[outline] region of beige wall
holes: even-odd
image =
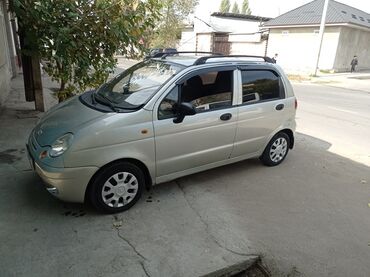
[[[319,35],[313,31],[320,29],[318,27],[304,28],[299,28],[271,29],[270,31],[267,55],[271,57],[276,53],[278,53],[278,63],[283,67],[285,71],[293,73],[313,73],[316,61],[319,42]],[[329,70],[333,68],[340,34],[340,27],[326,27],[323,42],[319,67],[321,69]]]
[[[195,51],[196,45],[196,33],[192,30],[184,30],[181,35],[181,39],[178,44],[177,47],[178,51]]]
[[[342,27],[341,30],[338,48],[334,68],[335,66],[336,71],[348,71],[350,68],[350,63],[354,55],[357,55],[359,60],[358,69],[370,69],[370,30],[368,31],[347,27]]]
[[[211,51],[212,39],[212,34],[208,33],[204,34],[200,33],[196,35],[196,51],[203,51],[207,52]]]
[[[229,42],[231,43],[230,54],[237,55],[257,55],[264,56],[265,54],[266,44],[266,40],[263,41],[261,38],[261,33],[248,34],[240,33],[231,33],[233,34],[229,34]]]
[[[235,55],[253,55],[264,56],[265,54],[265,49],[266,41],[261,41],[263,42],[255,42],[257,43],[251,42],[232,42],[231,45],[230,54]]]
[[[9,55],[9,51],[7,41],[7,37],[6,33],[4,17],[3,8],[3,3],[4,2],[0,1],[0,106],[1,106],[7,97],[9,93],[10,89],[11,69],[10,59]]]

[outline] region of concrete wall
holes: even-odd
[[[278,53],[278,63],[283,67],[285,71],[293,73],[313,73],[317,57],[317,53],[319,44],[319,39],[318,31],[319,27],[305,28],[270,29],[267,55],[271,57],[276,53]],[[320,60],[319,69],[329,70],[333,69],[340,35],[340,27],[327,27],[325,31]]]
[[[10,88],[10,82],[12,74],[11,67],[8,44],[7,41],[7,37],[4,16],[3,1],[0,1],[0,107],[4,102],[9,94]]]
[[[177,48],[180,51],[195,51],[196,45],[196,34],[192,29],[190,30],[186,30],[182,31],[180,43],[179,41]]]
[[[196,37],[196,51],[203,51],[207,52],[211,51],[212,43],[212,34],[197,34]]]
[[[211,16],[203,18],[200,20],[197,18],[194,19],[194,33],[220,32],[244,33],[251,33],[258,32],[260,23],[259,21],[233,18],[226,18]]]
[[[244,42],[250,38],[252,38],[252,44],[248,46],[248,54],[250,49],[253,53],[257,51],[255,43],[260,41],[259,27],[260,23],[259,21],[230,18],[225,18],[210,16],[201,20],[194,18],[194,26],[193,30],[189,29],[184,29],[182,33],[180,41],[177,48],[182,51],[195,51],[196,49],[199,51],[211,51],[211,44],[210,33],[217,32],[229,32],[231,33],[230,37],[234,36],[240,41],[232,41],[229,39],[230,42],[241,42],[239,38],[243,38]],[[245,52],[241,52],[245,45],[236,45],[234,48],[236,53],[242,53],[246,54]],[[198,45],[197,42],[197,34],[198,36]],[[209,45],[206,45],[208,41]]]
[[[264,42],[233,42],[231,43],[231,47],[230,54],[235,55],[253,55],[264,56],[265,54],[265,46],[266,41],[262,41]]]
[[[346,71],[350,70],[350,63],[354,55],[358,56],[359,63],[357,69],[370,69],[370,29],[369,31],[347,27],[342,27],[341,29],[338,48],[336,56],[334,68],[338,71]]]

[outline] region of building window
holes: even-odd
[[[319,30],[314,30],[313,33],[316,34],[314,35],[319,34]]]
[[[364,18],[363,17],[359,17],[361,21],[364,21]]]
[[[345,11],[341,11],[343,14],[347,14],[347,12]]]
[[[286,36],[290,33],[289,32],[288,30],[284,30],[283,32],[282,30],[282,35],[285,36]]]
[[[367,19],[368,23],[370,23],[370,19]]]
[[[357,19],[357,16],[353,14],[352,13],[352,18],[355,19]]]

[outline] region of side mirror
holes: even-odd
[[[196,114],[196,111],[194,106],[190,103],[186,102],[183,102],[176,106],[177,117],[172,121],[175,123],[181,123],[185,117],[185,116],[194,115]]]

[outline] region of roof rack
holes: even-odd
[[[153,56],[153,58],[160,58],[164,59],[168,56],[171,56],[179,54],[208,54],[216,56],[221,56],[224,54],[212,52],[196,51],[178,51],[176,52],[170,52],[166,53],[164,52],[158,53]]]
[[[193,64],[194,65],[198,65],[205,64],[208,59],[221,58],[259,58],[264,60],[265,62],[270,63],[274,63],[272,59],[266,56],[262,56],[246,55],[215,55],[211,56],[207,56],[198,58]]]

